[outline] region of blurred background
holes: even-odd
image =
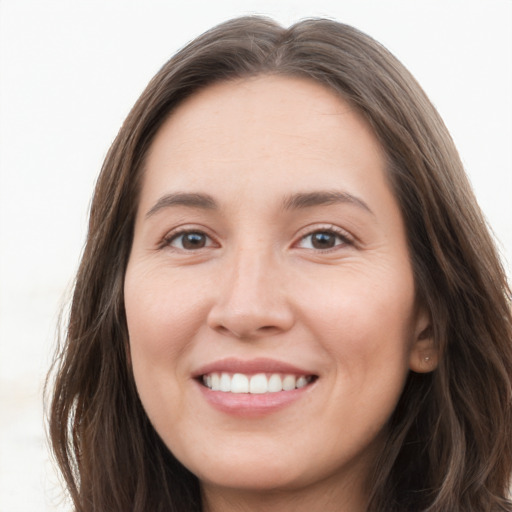
[[[233,16],[254,13],[269,15],[286,26],[303,17],[326,16],[358,27],[384,44],[412,71],[442,115],[456,143],[485,214],[496,235],[510,277],[512,265],[512,0],[246,0],[186,1],[128,0],[0,0],[0,512],[60,512],[70,510],[49,454],[45,438],[42,390],[55,345],[58,315],[69,295],[85,237],[88,209],[95,180],[109,146],[129,110],[151,77],[173,53],[204,30]]]

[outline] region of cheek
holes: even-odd
[[[132,358],[140,357],[143,359],[161,361],[163,357],[167,361],[176,360],[200,326],[202,322],[205,299],[192,283],[184,283],[163,272],[138,272],[136,268],[128,268],[125,280],[125,305]]]
[[[187,368],[183,363],[190,349],[195,336],[200,329],[203,316],[203,303],[197,289],[189,283],[176,282],[169,272],[156,271],[152,272],[135,266],[128,266],[125,281],[125,305],[129,339],[131,364],[138,393],[148,416],[159,432],[171,428],[174,422],[169,422],[168,417],[179,417],[186,408],[184,388],[188,381]],[[162,406],[167,403],[169,407]]]
[[[344,343],[333,343],[335,347],[357,352],[386,347],[390,349],[403,349],[412,336],[414,301],[414,284],[412,275],[407,266],[402,270],[383,265],[363,268],[353,265],[336,274],[331,273],[323,280],[319,274],[313,279],[306,280],[299,286],[303,310],[308,312],[308,321],[312,328],[325,333],[327,338],[334,342],[337,338]]]
[[[349,437],[355,447],[366,439],[374,438],[384,427],[395,408],[403,389],[409,369],[409,356],[413,343],[413,307],[414,295],[412,281],[405,272],[397,285],[389,284],[393,279],[377,281],[368,274],[363,280],[360,273],[354,280],[345,275],[343,281],[338,283],[338,292],[331,290],[324,294],[317,290],[308,318],[308,322],[336,370],[329,374],[331,394],[327,409],[334,425],[349,424],[358,428],[334,429],[333,436],[336,445],[343,445]]]
[[[414,332],[414,287],[412,275],[406,271],[398,273],[383,268],[378,272],[346,272],[337,280],[333,280],[325,287],[309,283],[307,324],[336,368],[337,389],[365,402],[365,407],[375,409],[375,396],[386,400],[386,407],[392,408],[399,396],[409,369],[409,356],[413,346]]]
[[[169,271],[151,271],[135,265],[129,265],[125,276],[125,307],[129,337],[131,364],[138,393],[148,417],[159,433],[169,440],[179,435],[179,421],[169,421],[170,417],[179,418],[188,407],[185,390],[189,378],[185,361],[194,339],[203,324],[205,300],[198,291],[189,281],[185,282],[177,281]]]

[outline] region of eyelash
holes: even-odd
[[[200,229],[183,229],[179,231],[171,233],[164,238],[161,247],[168,247],[187,252],[194,252],[201,249],[218,246],[209,235]],[[319,228],[309,232],[301,237],[296,245],[317,234],[333,236],[342,242],[335,244],[335,246],[323,249],[312,247],[301,247],[304,249],[322,252],[328,252],[336,250],[341,246],[354,246],[354,239],[345,231],[334,226],[330,226],[325,228]],[[206,241],[204,246],[193,249],[183,247],[183,237],[193,234],[206,237]],[[173,247],[172,243],[181,238],[182,239],[181,243],[182,247]]]

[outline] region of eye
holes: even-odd
[[[166,245],[180,250],[191,251],[206,248],[214,245],[212,239],[204,233],[200,231],[184,231],[172,234],[169,238],[166,239]]]
[[[352,243],[348,236],[331,229],[327,230],[318,230],[310,233],[302,237],[298,245],[301,248],[319,250],[326,250],[333,249],[340,246],[351,245]]]

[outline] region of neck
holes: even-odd
[[[367,505],[367,494],[361,483],[355,478],[343,484],[332,485],[332,482],[321,482],[309,487],[289,490],[251,490],[229,489],[207,485],[202,486],[204,512],[254,512],[263,510],[270,512],[365,512]]]

